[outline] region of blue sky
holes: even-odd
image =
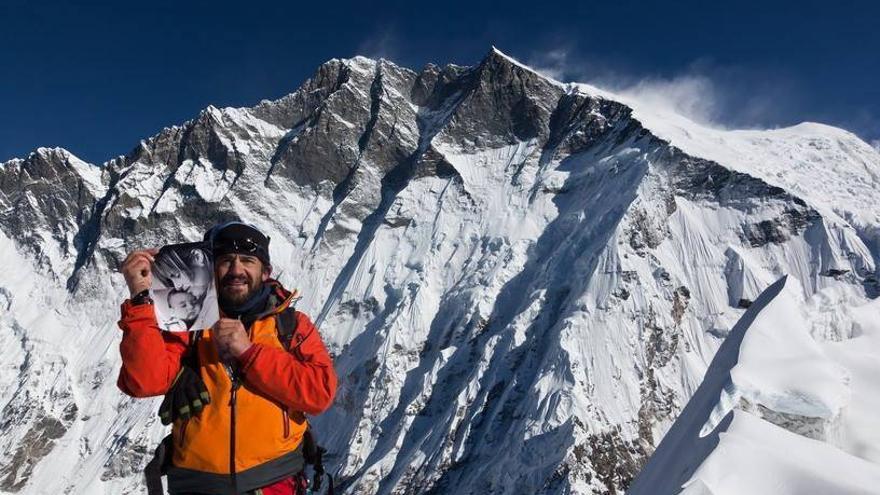
[[[294,91],[325,60],[359,54],[385,57],[416,70],[429,62],[475,65],[493,44],[513,56],[565,80],[577,80],[615,89],[651,91],[698,118],[729,127],[773,127],[814,120],[847,128],[869,141],[880,140],[880,35],[878,2],[727,2],[643,2],[620,0],[609,2],[352,2],[338,1],[306,2],[200,2],[155,0],[150,2],[49,2],[5,0],[0,8],[0,103],[0,160],[25,156],[37,146],[61,146],[96,164],[132,149],[140,139],[154,134],[165,126],[182,123],[207,106],[247,106]]]

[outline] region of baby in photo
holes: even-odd
[[[201,308],[197,296],[185,290],[173,289],[168,293],[167,300],[169,311],[169,317],[164,323],[167,330],[172,331],[185,331],[189,329],[198,317]]]

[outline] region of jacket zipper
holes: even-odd
[[[288,412],[286,407],[283,407],[282,410],[283,432],[283,436],[286,440],[288,438],[290,433],[289,428],[289,417]]]
[[[236,437],[236,409],[237,391],[240,385],[240,383],[237,376],[233,378],[229,405],[231,410],[230,413],[230,457],[229,462],[232,488],[234,494],[238,494],[237,475],[235,463]]]

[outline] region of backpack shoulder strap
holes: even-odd
[[[292,341],[297,328],[297,324],[296,311],[294,307],[289,306],[276,315],[276,332],[279,340],[285,350],[290,350]]]
[[[192,332],[191,331],[187,352],[182,363],[184,365],[189,366],[194,370],[198,371],[200,366],[199,357],[198,344],[204,331],[200,329]]]
[[[323,455],[328,451],[318,444],[310,422],[307,421],[307,427],[304,433],[302,443],[302,450],[305,463],[312,466],[313,470],[313,477],[311,489],[314,494],[320,491],[324,475],[328,476],[329,482],[327,494],[334,495],[334,484],[332,476],[326,472],[323,463]]]
[[[297,331],[298,324],[295,306],[297,301],[301,298],[299,289],[294,289],[291,293],[291,300],[288,306],[282,311],[276,314],[276,331],[278,338],[284,349],[291,353],[302,361],[306,360],[300,351],[300,346],[311,334],[305,335]]]

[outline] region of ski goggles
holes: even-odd
[[[251,225],[235,221],[234,221],[212,227],[205,235],[204,240],[211,245],[214,258],[221,255],[235,253],[255,256],[268,265],[270,261],[268,249],[270,238]]]

